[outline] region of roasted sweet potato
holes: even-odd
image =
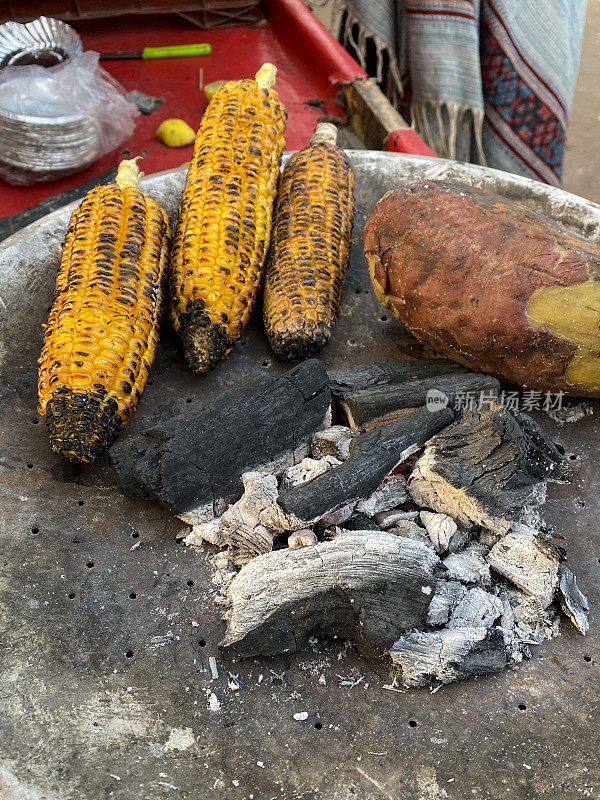
[[[364,232],[364,250],[377,297],[412,334],[436,351],[462,364],[531,390],[562,392],[570,395],[600,397],[600,248],[520,204],[477,189],[429,180],[387,193],[371,210]]]

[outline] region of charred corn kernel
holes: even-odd
[[[286,113],[273,87],[276,71],[274,65],[266,64],[257,72],[255,80],[229,81],[218,90],[206,110],[199,129],[183,195],[171,258],[170,310],[172,325],[180,337],[185,358],[194,371],[203,372],[212,367],[231,352],[250,317],[258,294],[270,235],[272,211],[283,148]]]
[[[195,131],[184,120],[178,119],[167,119],[160,124],[156,132],[156,138],[169,147],[179,147],[191,144],[195,138]]]
[[[53,452],[88,463],[110,444],[135,411],[145,385],[154,356],[157,341],[170,234],[168,216],[157,203],[137,188],[140,173],[135,160],[121,162],[115,184],[94,187],[71,216],[56,284],[56,296],[51,308],[39,364],[39,413],[46,416]]]
[[[287,360],[301,358],[320,352],[328,342],[338,316],[347,266],[354,211],[354,177],[352,169],[343,152],[336,145],[337,132],[334,125],[322,123],[317,128],[309,146],[291,156],[281,176],[275,208],[271,242],[266,268],[263,310],[264,323],[271,346],[278,357]]]

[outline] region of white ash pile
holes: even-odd
[[[573,469],[530,417],[492,403],[486,409],[467,408],[455,421],[450,407],[432,413],[421,407],[393,415],[373,411],[360,431],[336,424],[312,435],[310,455],[282,471],[253,470],[242,475],[244,494],[219,517],[196,524],[185,543],[198,545],[205,541],[224,549],[227,578],[224,585],[227,631],[221,646],[225,655],[240,658],[301,649],[313,635],[348,637],[368,659],[387,659],[396,677],[407,686],[423,686],[500,670],[530,657],[532,647],[560,634],[561,611],[583,635],[588,630],[587,603],[540,513],[548,481],[568,482]],[[360,417],[355,396],[351,405],[353,417]],[[386,415],[386,422],[375,428],[370,423]]]
[[[569,482],[573,469],[530,417],[498,404],[499,382],[444,360],[380,362],[327,373],[323,363],[312,358],[279,377],[261,373],[153,427],[122,439],[111,450],[111,459],[124,491],[133,499],[154,498],[193,527],[187,544],[208,542],[220,548],[215,579],[220,581],[227,612],[223,654],[238,658],[300,649],[314,635],[335,635],[352,640],[367,658],[386,661],[408,687],[495,671],[529,657],[530,647],[558,634],[561,611],[584,634],[587,628],[587,604],[540,514],[548,481]],[[486,398],[457,414],[458,397]]]

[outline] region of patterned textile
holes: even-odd
[[[555,185],[560,185],[568,116],[577,77],[585,18],[586,0],[342,0],[346,13],[342,38],[364,64],[369,45],[377,52],[376,72],[381,79],[382,63],[389,65],[387,91],[400,104],[409,102],[413,126],[438,155],[482,164],[531,177]]]

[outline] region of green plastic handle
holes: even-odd
[[[211,45],[207,43],[200,43],[202,44],[180,45],[160,47],[145,47],[142,52],[142,59],[152,59],[176,57],[205,56],[211,54]]]

